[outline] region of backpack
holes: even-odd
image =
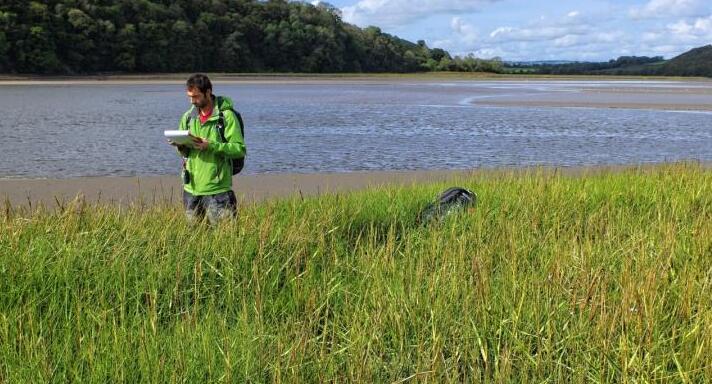
[[[223,110],[219,110],[219,116],[218,121],[216,127],[218,131],[220,137],[223,143],[227,143],[227,140],[225,136],[225,124],[224,119]],[[245,161],[245,155],[241,158],[231,159],[232,175],[235,175],[241,172],[244,167]],[[243,139],[244,141],[244,124],[240,113],[231,108],[228,110],[230,110],[234,113],[240,128]],[[187,116],[186,126],[189,127],[192,118],[195,113],[192,113]],[[219,104],[220,97],[216,96],[215,104]]]
[[[469,206],[476,204],[477,199],[477,195],[473,192],[461,187],[451,187],[443,192],[437,197],[436,201],[428,204],[418,215],[418,222],[422,224],[434,221],[442,221],[449,215],[463,210]]]

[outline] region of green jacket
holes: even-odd
[[[232,106],[232,99],[225,97],[215,97],[213,113],[205,124],[201,124],[197,108],[193,107],[182,116],[178,130],[189,130],[191,134],[208,140],[209,144],[206,150],[189,149],[179,152],[187,157],[186,167],[190,174],[190,183],[184,185],[184,190],[196,196],[216,194],[229,191],[232,187],[232,176],[231,159],[244,157],[246,153],[246,148],[236,116],[231,110]],[[216,126],[219,119],[219,114],[222,109],[224,118],[226,143],[223,143]],[[188,116],[192,117],[188,124]]]

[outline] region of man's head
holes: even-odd
[[[200,109],[204,108],[209,105],[212,95],[212,85],[208,77],[203,74],[194,74],[186,81],[186,92],[192,104],[196,107]]]

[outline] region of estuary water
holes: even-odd
[[[382,170],[459,169],[508,166],[569,166],[647,163],[684,160],[712,161],[712,82],[614,81],[463,81],[453,82],[386,80],[361,81],[214,82],[215,93],[232,97],[245,120],[248,156],[244,173],[307,173]],[[0,85],[0,178],[63,178],[85,176],[177,175],[181,161],[162,136],[165,129],[176,129],[180,115],[189,107],[183,86],[176,84],[58,84]]]

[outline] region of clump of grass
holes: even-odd
[[[692,164],[679,164],[571,177],[548,171],[481,173],[456,182],[479,193],[478,207],[435,226],[416,226],[417,211],[448,185],[442,184],[385,188],[305,199],[296,198],[241,207],[239,218],[216,229],[187,226],[180,206],[156,205],[129,208],[76,202],[55,211],[16,212],[6,208],[0,222],[0,382],[140,382],[241,382],[245,381],[310,382],[337,381],[370,382],[432,381],[581,382],[709,382],[712,374],[712,172]]]

